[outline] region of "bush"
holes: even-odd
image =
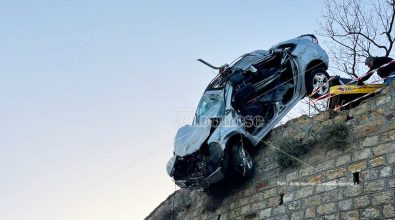
[[[282,169],[297,165],[297,161],[298,162],[295,158],[297,158],[302,155],[306,153],[310,147],[310,144],[306,143],[304,143],[300,140],[296,140],[291,138],[284,138],[278,142],[277,145],[277,162]]]
[[[322,128],[322,135],[328,146],[336,148],[339,148],[344,146],[348,144],[349,130],[345,122],[338,122],[333,124],[327,125]]]

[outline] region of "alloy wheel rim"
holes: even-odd
[[[248,152],[247,154],[243,147],[242,146],[240,150],[239,153],[240,151],[240,156],[242,159],[242,166],[249,168],[253,167],[252,166],[252,160],[248,154]]]
[[[314,76],[313,81],[313,89],[314,91],[318,89],[317,94],[322,95],[326,94],[329,90],[329,85],[327,76],[323,73],[318,73]]]

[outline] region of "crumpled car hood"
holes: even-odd
[[[177,156],[181,156],[182,157],[193,153],[200,149],[201,146],[210,134],[210,126],[198,125],[185,125],[178,130],[174,141],[174,152]]]

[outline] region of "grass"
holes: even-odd
[[[304,143],[300,140],[296,140],[291,138],[282,138],[277,144],[277,146],[280,150],[277,151],[277,162],[282,169],[285,169],[292,166],[296,166],[298,161],[294,158],[297,158],[306,153],[310,147],[310,144]]]
[[[345,122],[338,122],[333,124],[327,125],[322,128],[322,135],[327,145],[333,148],[340,148],[345,146],[348,144],[349,130]]]

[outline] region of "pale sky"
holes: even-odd
[[[203,90],[214,75],[212,71],[195,60],[200,57],[216,65],[230,62],[241,54],[258,49],[266,49],[279,42],[307,33],[313,33],[319,28],[317,22],[324,8],[323,1],[302,0],[272,1],[124,1],[36,1],[7,1],[0,2],[0,69],[1,73],[0,88],[0,196],[0,218],[6,220],[126,220],[143,219],[162,201],[174,191],[174,184],[165,171],[167,160],[171,157],[173,139],[179,125],[174,123],[177,109],[196,107]]]

